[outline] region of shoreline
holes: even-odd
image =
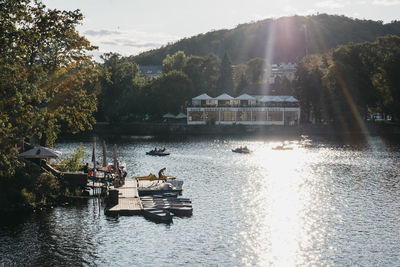
[[[268,126],[246,125],[188,125],[185,123],[152,123],[135,122],[131,123],[98,123],[94,125],[93,130],[84,132],[74,135],[60,135],[61,140],[81,138],[85,139],[95,136],[111,138],[118,138],[128,136],[171,137],[208,136],[259,136],[272,137],[289,136],[298,137],[306,135],[315,136],[323,136],[342,139],[347,139],[353,137],[356,139],[363,136],[381,136],[398,139],[400,140],[400,125],[383,122],[365,122],[365,130],[357,129],[349,129],[345,130],[337,128],[332,125],[312,124],[303,124],[295,126]]]

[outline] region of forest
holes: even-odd
[[[277,19],[270,19],[239,25],[233,29],[218,30],[183,39],[160,48],[145,52],[130,58],[136,63],[142,65],[160,65],[167,55],[182,51],[187,55],[202,56],[213,54],[221,58],[227,53],[230,57],[233,64],[242,64],[253,58],[265,58],[269,57],[270,61],[276,63],[297,61],[309,54],[318,54],[325,53],[339,45],[369,41],[375,41],[377,37],[390,34],[400,36],[400,20],[385,24],[381,21],[353,19],[345,16],[322,14],[317,15],[281,17]],[[267,55],[267,47],[272,46],[273,55]]]

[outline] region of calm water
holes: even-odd
[[[304,141],[292,139],[293,150],[279,151],[270,149],[277,143],[269,139],[191,138],[183,141],[161,141],[133,139],[118,142],[118,156],[122,162],[126,162],[129,176],[146,175],[150,172],[156,173],[163,167],[167,167],[166,174],[177,176],[185,181],[184,197],[190,197],[194,204],[194,216],[190,218],[175,218],[172,225],[156,224],[139,216],[114,218],[107,218],[99,209],[97,202],[90,200],[79,205],[59,207],[38,213],[16,222],[0,224],[0,265],[44,265],[161,266],[396,266],[400,266],[400,149],[377,138],[371,138],[363,145],[351,146],[313,139]],[[172,156],[157,158],[144,155],[146,151],[163,146],[168,147]],[[79,143],[58,143],[55,148],[67,154],[72,151]],[[247,155],[232,153],[230,149],[246,144],[254,153]],[[88,161],[90,158],[91,144],[85,143]],[[110,144],[108,157],[112,158],[112,144]],[[102,151],[99,144],[97,151]]]

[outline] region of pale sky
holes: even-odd
[[[400,0],[279,0],[202,0],[198,1],[188,0],[58,0],[42,0],[46,6],[63,10],[71,10],[80,9],[85,17],[82,24],[78,28],[79,32],[88,38],[91,43],[99,47],[99,51],[94,54],[98,55],[107,52],[116,52],[125,56],[134,55],[144,51],[159,47],[186,37],[190,37],[201,33],[205,33],[211,30],[230,29],[235,27],[239,24],[270,18],[276,18],[289,15],[305,15],[321,13],[344,15],[354,18],[380,20],[387,22],[394,20],[400,20]]]

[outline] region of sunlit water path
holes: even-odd
[[[398,266],[400,262],[400,176],[399,147],[383,142],[378,138],[371,138],[367,144],[359,146],[349,146],[331,142],[311,140],[287,140],[294,149],[281,151],[272,149],[277,143],[269,139],[190,138],[183,141],[160,141],[132,139],[118,143],[118,158],[126,163],[130,176],[145,175],[166,167],[166,174],[177,176],[185,181],[184,196],[192,199],[194,204],[194,216],[190,218],[175,218],[172,225],[156,224],[138,216],[131,217],[109,218],[99,213],[97,202],[90,200],[79,205],[59,207],[33,215],[25,219],[0,225],[0,265],[46,265],[163,266],[342,266]],[[145,152],[157,147],[168,147],[171,156],[158,158],[145,156]],[[68,155],[79,143],[56,143],[56,149]],[[248,155],[232,153],[230,149],[246,144],[254,153]],[[86,150],[86,159],[90,159],[91,143],[84,143]],[[108,144],[108,158],[112,158],[112,144]],[[99,160],[101,148],[99,144],[97,151]]]

